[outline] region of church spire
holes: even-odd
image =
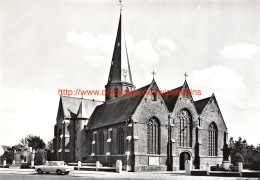
[[[126,82],[132,84],[133,84],[132,77],[128,55],[125,37],[125,35],[122,22],[122,14],[120,11],[120,16],[117,33],[112,59],[109,76],[108,81],[108,83],[119,82]]]
[[[129,91],[134,89],[135,88],[133,84],[132,76],[130,66],[127,49],[124,30],[122,19],[122,5],[120,0],[120,15],[117,33],[114,48],[111,64],[108,80],[107,85],[105,86],[107,90],[109,90],[113,93],[114,89],[116,89],[120,92],[119,97],[121,92],[121,95],[125,94],[124,90],[125,91]],[[117,98],[115,96],[111,96],[107,95],[106,100]]]

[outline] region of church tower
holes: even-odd
[[[107,94],[106,95],[106,101],[108,101],[116,98],[125,94],[129,91],[135,90],[135,86],[133,84],[131,71],[128,56],[125,38],[125,35],[123,27],[122,18],[122,14],[120,11],[120,15],[118,27],[117,34],[114,47],[110,70],[107,84],[105,86]]]

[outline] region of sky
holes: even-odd
[[[184,73],[188,73],[187,80],[190,88],[194,90],[201,90],[202,94],[193,96],[195,101],[215,94],[230,135],[236,138],[241,137],[251,144],[256,145],[260,143],[260,85],[259,81],[260,73],[260,32],[260,0],[254,0],[243,1],[239,0],[140,0],[124,0],[123,5],[123,20],[129,57],[134,85],[139,88],[151,83],[153,77],[151,71],[156,71],[155,79],[160,89],[165,89],[169,90],[181,86],[184,82]],[[46,142],[52,139],[54,132],[53,128],[56,121],[59,100],[58,89],[64,89],[103,90],[108,78],[120,12],[117,0],[0,0],[0,145],[15,145],[28,134],[40,136]],[[104,96],[94,96],[83,96],[90,99],[104,100]]]

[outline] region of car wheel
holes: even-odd
[[[38,174],[42,174],[44,172],[40,169],[37,170]]]
[[[60,175],[62,174],[62,171],[61,170],[57,170],[57,174]]]

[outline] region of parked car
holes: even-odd
[[[64,161],[50,161],[46,163],[46,165],[35,166],[35,171],[39,173],[40,174],[42,174],[44,172],[48,173],[53,172],[58,174],[59,175],[63,174],[61,173],[67,174],[71,171],[74,170],[74,167],[68,166],[67,165]]]

